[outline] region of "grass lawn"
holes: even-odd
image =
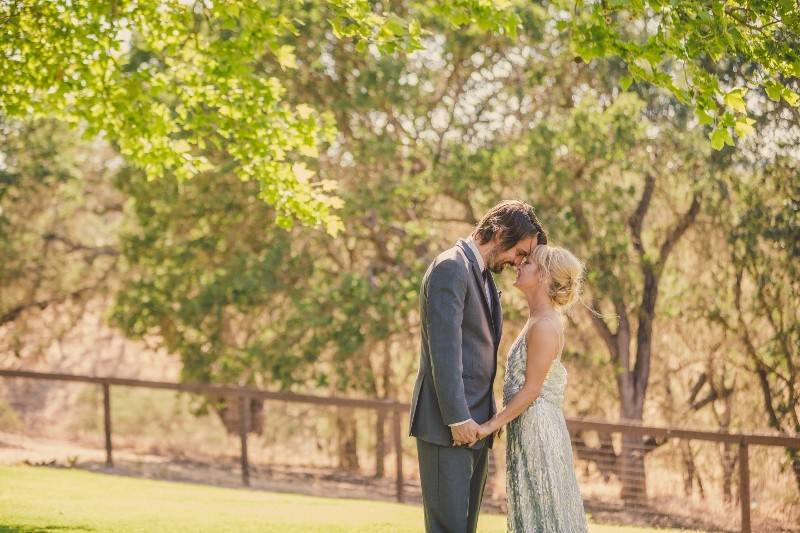
[[[141,479],[76,470],[24,467],[0,467],[0,532],[100,531],[105,532],[164,532],[235,531],[332,533],[337,532],[382,533],[423,532],[422,510],[418,506],[369,501],[312,497],[182,483]],[[505,516],[483,514],[480,519],[479,532],[505,533]],[[591,525],[589,530],[595,533],[618,531],[630,533],[650,530],[638,528]]]

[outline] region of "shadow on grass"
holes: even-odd
[[[0,524],[0,533],[45,533],[61,531],[95,531],[94,528],[83,526],[70,526],[52,525],[42,526],[18,525]]]

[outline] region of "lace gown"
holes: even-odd
[[[587,524],[582,500],[573,468],[573,458],[570,438],[561,407],[567,380],[567,371],[561,362],[560,353],[553,362],[544,381],[541,394],[522,414],[507,425],[507,471],[508,531],[514,533],[553,532],[587,532]],[[509,351],[504,384],[504,404],[508,404],[525,382],[526,358],[526,336],[524,332]]]

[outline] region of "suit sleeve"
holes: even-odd
[[[436,265],[430,273],[426,301],[426,324],[428,332],[429,349],[434,385],[443,421],[448,425],[471,419],[465,395],[462,373],[463,368],[462,353],[462,323],[467,284],[463,271],[463,266],[452,260],[446,260]]]

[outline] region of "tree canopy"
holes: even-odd
[[[299,66],[295,38],[314,27],[324,27],[323,41],[344,40],[353,44],[355,53],[375,56],[413,53],[429,45],[437,28],[446,27],[512,39],[540,18],[569,34],[574,54],[586,61],[611,56],[620,58],[628,69],[620,84],[625,88],[640,80],[663,88],[694,110],[701,123],[710,125],[710,143],[718,149],[753,130],[753,121],[747,114],[747,92],[762,88],[769,98],[798,105],[796,78],[800,73],[800,10],[794,0],[744,0],[733,2],[619,0],[594,2],[554,0],[530,7],[527,2],[506,0],[409,1],[393,3],[362,0],[332,0],[324,2],[226,2],[177,0],[73,1],[68,0],[0,1],[0,114],[12,117],[55,116],[79,127],[90,137],[101,133],[152,180],[167,175],[183,180],[220,167],[259,185],[257,195],[277,210],[276,224],[286,228],[295,221],[324,227],[333,236],[342,229],[335,182],[315,177],[316,158],[336,140],[336,130],[329,109],[315,107],[312,102],[288,102],[286,87]],[[717,68],[728,61],[740,65],[740,80],[734,87],[721,83]],[[326,61],[325,49],[317,60]]]

